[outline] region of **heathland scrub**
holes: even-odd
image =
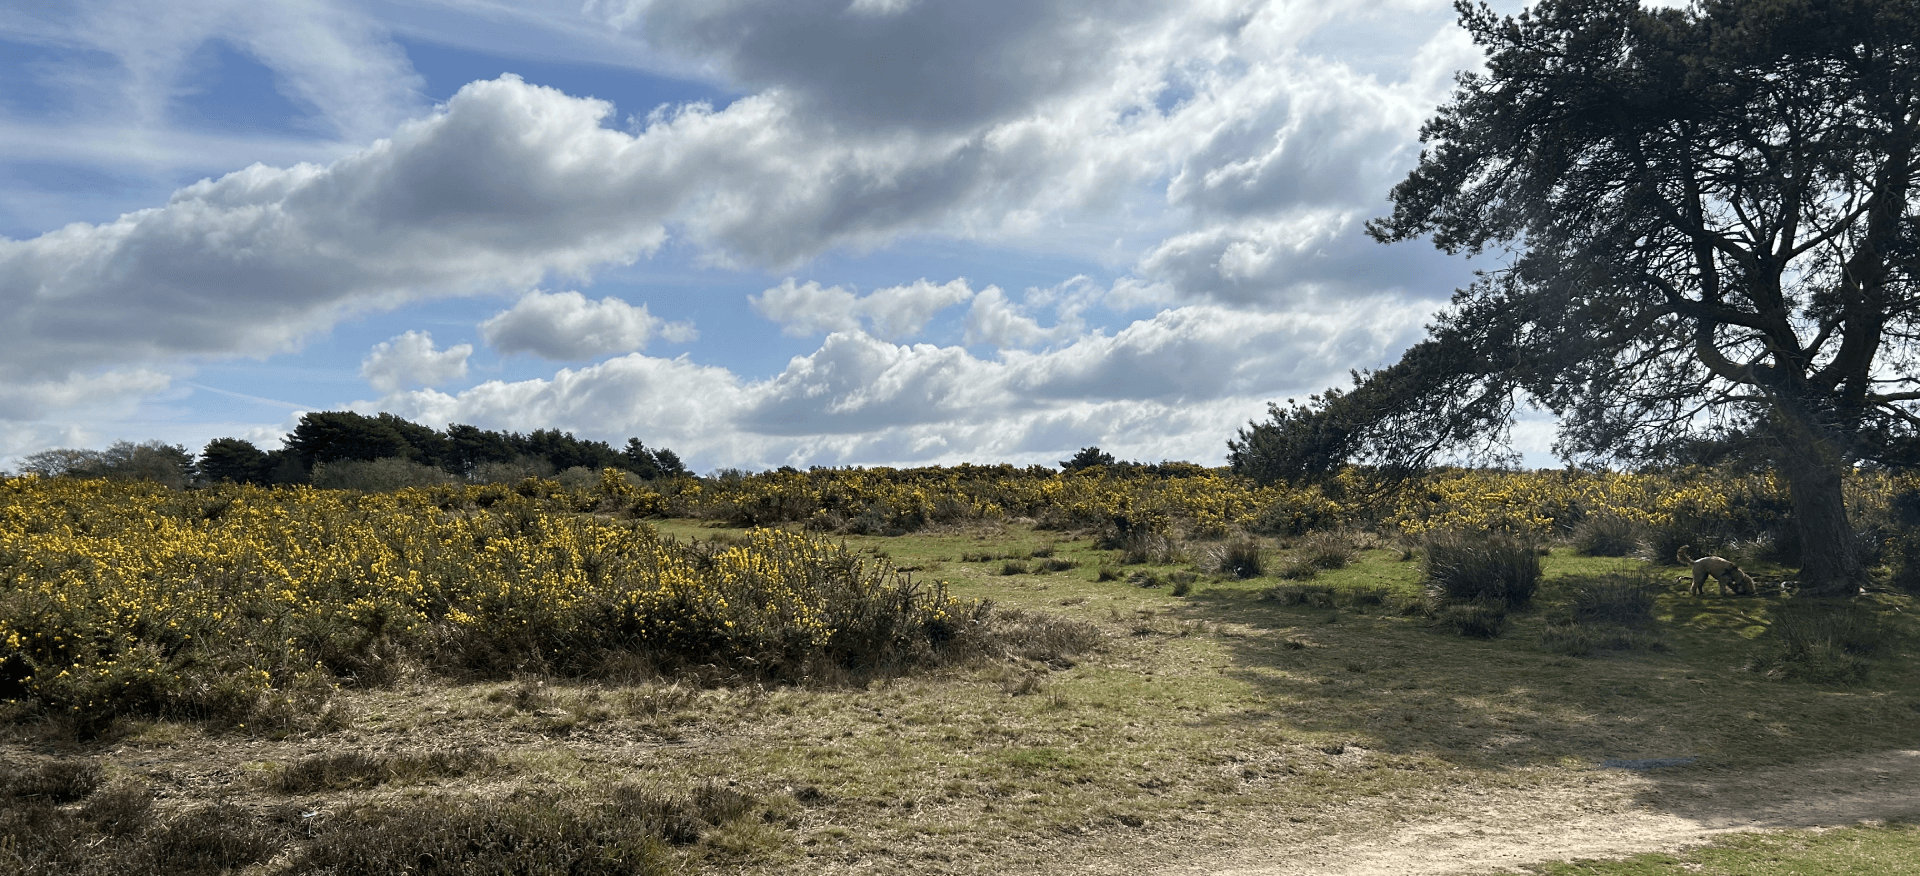
[[[383,688],[350,691],[340,728],[277,738],[189,723],[127,722],[106,739],[76,744],[19,724],[9,728],[0,759],[18,764],[83,759],[100,764],[108,782],[150,791],[163,815],[221,801],[266,824],[286,823],[284,852],[253,872],[296,872],[300,847],[377,814],[527,798],[560,807],[598,805],[615,788],[640,788],[707,806],[667,850],[676,866],[744,873],[1433,873],[1659,850],[1705,840],[1716,830],[1836,824],[1908,814],[1878,804],[1831,808],[1865,786],[1899,800],[1920,799],[1911,750],[1920,748],[1920,680],[1915,675],[1910,600],[1884,594],[1868,598],[1886,633],[1864,680],[1841,686],[1769,677],[1770,628],[1789,599],[1690,597],[1664,573],[1651,624],[1622,649],[1572,656],[1545,648],[1576,583],[1643,564],[1553,551],[1536,601],[1493,639],[1461,638],[1407,608],[1419,594],[1420,565],[1393,544],[1359,537],[1355,562],[1302,581],[1222,578],[1182,561],[1129,566],[1090,539],[1018,525],[988,524],[906,536],[847,538],[847,545],[1006,611],[1086,625],[1099,634],[1090,650],[1043,646],[857,687],[576,681],[527,674],[513,681],[460,682],[416,671]],[[680,539],[735,539],[739,532],[668,520],[659,528]],[[1283,568],[1289,549],[1267,540],[1265,568]],[[1910,832],[1885,831],[1891,840],[1920,854]],[[1415,867],[1418,849],[1454,850]],[[1647,846],[1625,841],[1635,824]]]

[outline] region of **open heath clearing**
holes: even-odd
[[[862,474],[874,496],[831,497],[853,474],[816,472],[642,489],[615,477],[581,490],[546,482],[377,493],[225,487],[191,491],[97,481],[23,478],[0,482],[0,682],[6,689],[0,871],[24,873],[1481,873],[1534,864],[1554,873],[1896,872],[1873,862],[1920,859],[1920,842],[1903,820],[1920,809],[1920,705],[1911,599],[1901,588],[1900,483],[1862,478],[1852,489],[1862,515],[1883,515],[1887,585],[1839,605],[1790,596],[1757,533],[1768,507],[1764,482],[1708,508],[1647,503],[1637,520],[1601,504],[1635,483],[1625,477],[1446,473],[1382,501],[1380,491],[1237,499],[1219,475],[1014,477],[1003,472],[967,486],[921,490],[925,510],[906,515],[909,476]],[[1680,567],[1647,558],[1677,527],[1721,544],[1764,584],[1758,597],[1689,596]],[[1667,480],[1647,488],[1666,497],[1710,495]],[[741,508],[784,509],[743,526]]]

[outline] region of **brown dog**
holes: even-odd
[[[1756,595],[1757,587],[1754,579],[1729,560],[1716,556],[1707,556],[1695,559],[1690,556],[1690,546],[1684,545],[1678,549],[1676,557],[1681,564],[1690,566],[1692,575],[1689,591],[1692,596],[1703,596],[1705,580],[1711,576],[1719,586],[1720,595],[1726,596],[1730,585],[1736,595]]]

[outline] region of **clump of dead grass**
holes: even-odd
[[[153,808],[151,792],[140,782],[107,782],[98,764],[91,760],[55,760],[0,768],[0,873],[67,873],[73,876],[120,876],[131,873],[179,876],[227,872],[267,861],[285,845],[289,832],[270,818],[226,802],[206,804],[164,814]]]
[[[1208,571],[1244,580],[1261,576],[1264,572],[1262,548],[1259,542],[1251,538],[1240,537],[1207,547],[1204,552],[1203,566]]]
[[[315,754],[271,771],[264,785],[270,790],[285,794],[309,794],[322,791],[368,788],[390,783],[411,783],[428,779],[451,778],[494,772],[501,764],[493,753],[470,747],[458,749],[404,753],[374,752],[354,750]]]
[[[531,876],[620,876],[676,873],[682,869],[671,848],[690,846],[747,818],[757,807],[755,798],[719,782],[710,782],[682,792],[631,784],[617,785],[599,800],[574,798],[551,792],[525,792],[502,799],[473,798],[412,805],[383,804],[354,809],[329,817],[296,860],[295,871],[325,873],[401,873],[431,860],[435,871],[516,873]]]
[[[1771,622],[1746,667],[1770,677],[1836,685],[1856,684],[1866,682],[1876,656],[1890,644],[1892,634],[1869,607],[1855,602],[1823,600],[1793,600],[1774,605]]]

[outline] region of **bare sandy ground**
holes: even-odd
[[[1920,814],[1920,751],[1903,750],[1835,758],[1811,763],[1735,773],[1696,768],[1638,770],[1600,769],[1569,785],[1414,801],[1422,811],[1444,811],[1445,815],[1393,819],[1389,828],[1362,836],[1336,834],[1254,837],[1233,853],[1141,873],[1169,876],[1429,876],[1510,871],[1527,864],[1558,860],[1618,858],[1642,853],[1675,851],[1729,832],[1841,826]]]

